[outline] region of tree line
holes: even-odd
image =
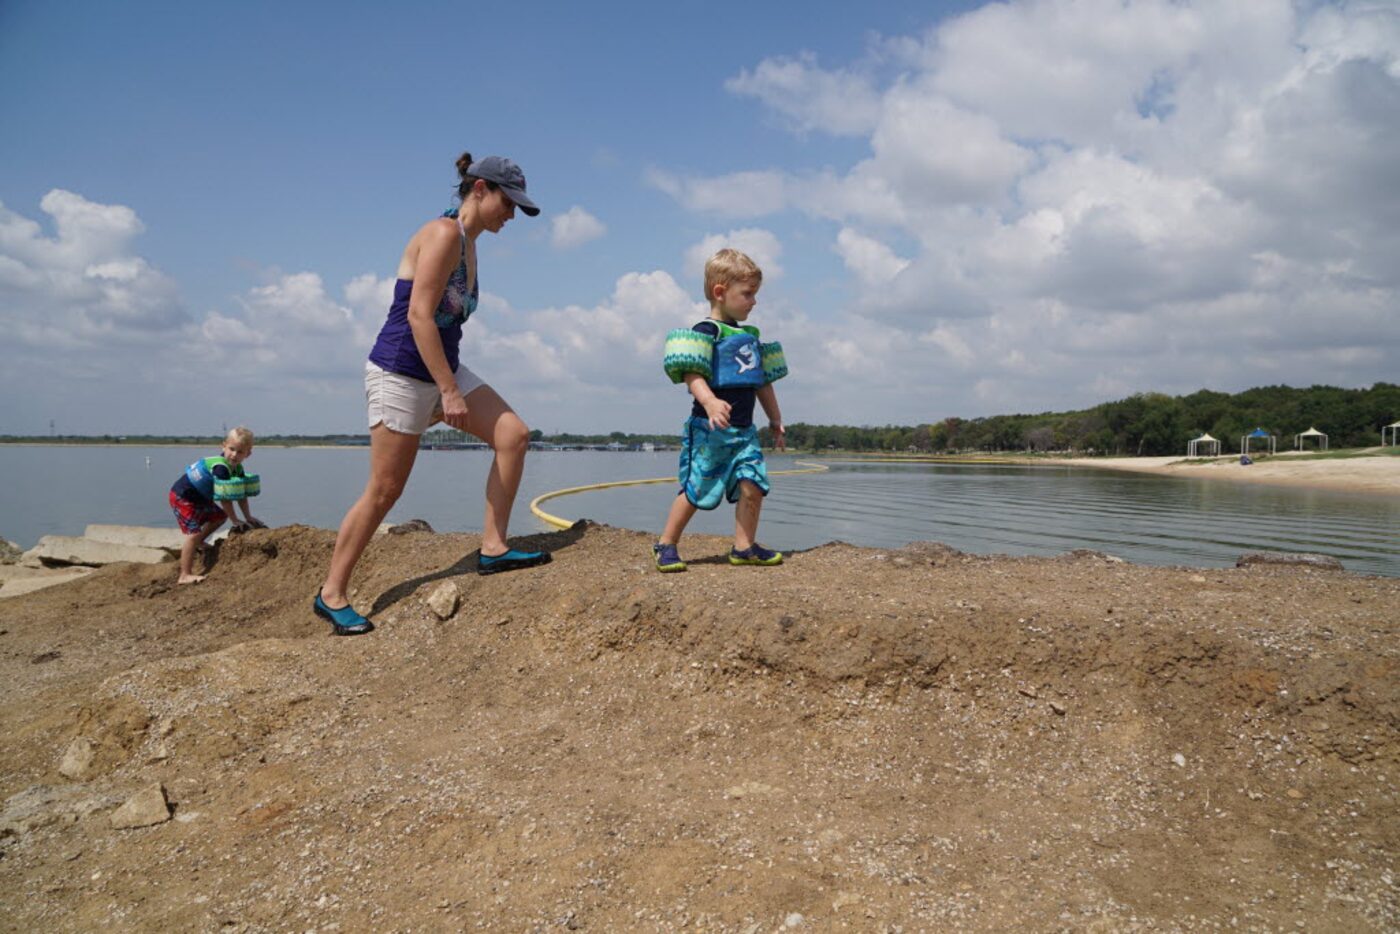
[[[795,450],[928,453],[1062,451],[1086,454],[1184,455],[1188,441],[1207,432],[1221,441],[1223,452],[1238,452],[1241,436],[1259,428],[1277,436],[1280,449],[1291,447],[1294,435],[1313,426],[1328,435],[1331,448],[1378,445],[1382,427],[1400,420],[1400,385],[1378,382],[1369,388],[1266,386],[1232,394],[1203,390],[1182,397],[1146,392],[1079,411],[1005,415],[966,419],[957,416],[913,426],[863,427],[794,423],[787,426],[787,445]],[[218,444],[223,436],[24,436],[0,435],[0,442],[79,443],[145,443]],[[593,435],[566,433],[547,435],[536,429],[530,439],[558,444],[603,444],[615,441],[629,447],[649,442],[674,447],[676,435],[615,432]],[[259,444],[365,444],[368,435],[259,435]],[[449,429],[437,429],[424,437],[426,441],[476,440]],[[771,447],[771,435],[766,427],[759,428],[763,444]]]
[[[968,419],[953,417],[914,426],[860,427],[796,423],[786,426],[787,445],[798,449],[918,453],[1064,451],[1086,454],[1185,455],[1188,441],[1207,432],[1221,441],[1223,452],[1238,452],[1241,437],[1259,427],[1278,437],[1279,450],[1293,446],[1293,436],[1313,426],[1328,435],[1331,448],[1379,445],[1381,428],[1400,419],[1400,385],[1379,382],[1367,389],[1346,389],[1329,386],[1308,387],[1266,386],[1232,394],[1203,390],[1184,396],[1142,393],[1079,411],[1005,415]],[[760,430],[765,445],[772,442],[766,427]]]

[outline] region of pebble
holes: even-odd
[[[800,926],[804,923],[805,919],[803,915],[794,911],[785,917],[784,924],[785,928],[796,928]]]
[[[95,757],[95,752],[93,744],[89,738],[80,736],[72,740],[65,752],[59,766],[59,773],[66,777],[74,780],[82,778],[90,768]]]
[[[164,787],[159,783],[154,783],[133,794],[125,803],[112,814],[110,819],[113,827],[120,829],[129,829],[150,826],[168,821],[171,815]]]
[[[1185,767],[1186,763],[1186,758],[1179,752],[1172,755],[1172,762],[1179,767]]]
[[[460,597],[457,586],[454,582],[448,581],[439,585],[429,596],[427,600],[428,607],[439,619],[444,621],[450,619],[457,611],[459,605]]]

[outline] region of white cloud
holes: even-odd
[[[651,170],[645,176],[649,184],[671,196],[691,210],[729,217],[749,217],[775,213],[786,208],[789,202],[789,190],[795,181],[784,173],[776,171],[749,171],[708,179],[687,178],[659,170]]]
[[[135,211],[126,206],[99,204],[72,192],[56,190],[43,197],[39,208],[52,219],[55,236],[46,236],[41,225],[0,205],[0,309],[7,335],[24,350],[6,361],[0,381],[8,398],[28,398],[42,385],[49,410],[72,413],[64,419],[69,431],[112,431],[110,408],[91,404],[97,400],[123,399],[123,431],[200,430],[206,405],[254,406],[269,412],[294,411],[301,424],[314,424],[318,413],[305,400],[334,384],[354,388],[365,353],[387,310],[393,282],[363,275],[347,284],[343,302],[331,296],[317,273],[278,274],[195,320],[184,308],[174,282],[133,249],[143,226]],[[220,399],[190,404],[190,388],[214,380],[221,386]]]
[[[769,230],[758,228],[742,228],[731,230],[725,234],[711,234],[686,250],[684,264],[686,275],[697,284],[696,289],[697,293],[704,291],[700,286],[703,281],[705,263],[719,250],[727,248],[735,249],[749,256],[762,270],[765,283],[783,277],[785,271],[780,263],[783,247],[777,236]]]
[[[841,256],[845,264],[863,283],[874,286],[887,285],[900,273],[909,266],[909,261],[896,255],[888,245],[871,237],[865,236],[849,228],[842,228],[837,237],[836,250]]]
[[[786,212],[802,214],[808,241],[822,226],[850,276],[850,295],[831,298],[828,314],[850,309],[862,315],[866,340],[844,337],[824,348],[826,365],[848,368],[871,346],[888,353],[875,375],[848,374],[868,411],[931,414],[1090,404],[1110,390],[1233,388],[1283,379],[1356,385],[1392,377],[1400,333],[1393,320],[1400,296],[1400,200],[1380,195],[1400,188],[1400,9],[1382,3],[1299,5],[1277,0],[1246,4],[1186,4],[1165,0],[1016,0],[980,7],[917,36],[883,39],[884,63],[901,71],[878,82],[867,58],[823,70],[811,56],[769,57],[729,81],[728,90],[758,98],[795,132],[861,133],[870,152],[842,167],[742,170],[711,178],[656,173],[653,180],[686,208],[701,214],[761,218],[775,230]],[[881,388],[892,373],[931,392],[913,403]],[[904,352],[910,346],[939,356],[944,373],[932,376]],[[842,93],[856,94],[849,124],[829,112]]]
[[[0,300],[12,338],[33,349],[53,346],[76,348],[128,342],[188,324],[174,282],[131,251],[131,243],[143,229],[134,211],[126,207],[94,203],[72,192],[54,189],[41,200],[40,209],[51,219],[56,235],[46,236],[40,224],[13,212],[0,203]]]
[[[678,424],[684,407],[677,401],[668,409],[659,409],[658,394],[668,386],[662,368],[664,335],[671,329],[688,325],[708,315],[708,307],[665,272],[628,273],[617,279],[610,297],[592,306],[573,305],[516,313],[506,327],[498,317],[475,315],[464,333],[462,359],[486,379],[531,423],[548,431],[578,430],[602,433],[625,426]]]
[[[887,93],[879,122],[870,140],[875,155],[869,168],[902,194],[902,200],[920,203],[994,203],[1033,161],[1033,154],[1003,136],[1003,130],[990,117],[963,109],[921,86],[901,83]]]
[[[755,97],[783,116],[798,131],[818,130],[837,135],[862,135],[874,128],[879,112],[879,96],[868,76],[846,71],[826,71],[818,68],[814,54],[804,53],[795,58],[767,58],[751,71],[746,69],[726,82],[725,87],[733,93]]]
[[[553,216],[551,222],[551,244],[558,249],[572,249],[603,236],[607,229],[605,224],[581,207],[576,205],[562,214]]]

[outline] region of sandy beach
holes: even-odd
[[[1237,455],[1211,459],[1185,460],[1180,457],[1074,458],[1054,462],[1068,465],[1197,479],[1204,479],[1323,489],[1348,492],[1400,496],[1400,456],[1384,456],[1317,459],[1304,459],[1296,455],[1282,453],[1246,466],[1241,464]]]

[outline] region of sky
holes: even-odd
[[[774,4],[512,3],[498,15],[482,5],[404,0],[398,3],[0,2],[0,434],[207,434],[240,423],[262,434],[364,432],[363,361],[386,314],[399,255],[416,228],[452,205],[459,153],[506,155],[522,165],[541,216],[519,217],[478,243],[483,300],[466,327],[462,357],[534,427],[551,432],[674,432],[688,413],[686,396],[661,371],[664,333],[703,318],[702,262],[721,245],[744,249],[766,272],[752,322],[783,344],[792,374],[776,386],[786,422],[880,425],[1082,408],[1141,392],[1236,391],[1265,384],[1365,386],[1400,377],[1400,3],[1388,2],[1044,0]]]

